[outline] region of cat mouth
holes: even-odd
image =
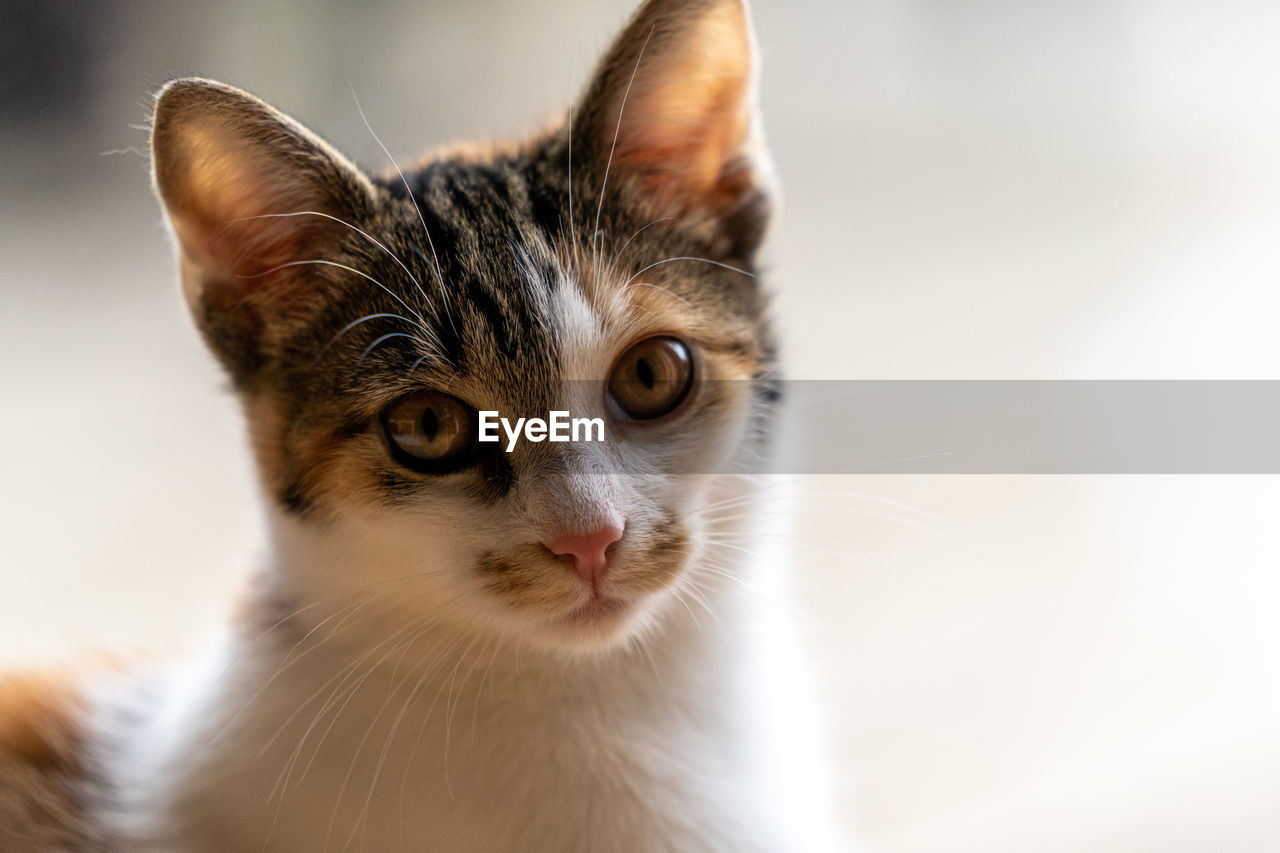
[[[607,623],[620,617],[631,606],[622,599],[606,595],[595,594],[588,601],[573,608],[556,620],[559,624],[576,626],[587,625],[598,625]]]
[[[553,639],[575,645],[628,636],[628,627],[653,611],[656,599],[678,579],[688,558],[688,536],[683,531],[659,538],[631,554],[613,554],[607,571],[587,583],[562,560],[548,560],[545,545],[531,544],[484,555],[476,562],[476,569],[488,591],[505,607],[523,616],[525,627],[537,634],[545,632]]]

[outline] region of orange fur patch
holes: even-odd
[[[84,722],[87,710],[82,694],[72,685],[47,676],[23,675],[0,678],[0,849],[9,853],[49,853],[87,849],[91,835],[78,795],[84,778]]]

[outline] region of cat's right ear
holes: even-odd
[[[655,215],[662,211],[677,216],[696,211],[710,213],[741,254],[753,251],[763,237],[774,187],[757,104],[758,59],[747,0],[646,0],[605,54],[575,115],[574,157],[591,168],[582,171],[603,195],[606,174],[639,187]]]
[[[307,276],[300,263],[319,257],[353,221],[363,219],[373,207],[374,191],[368,179],[344,157],[304,127],[252,95],[221,83],[196,78],[171,81],[157,96],[151,135],[153,178],[177,239],[184,291],[202,331],[238,381],[262,359],[267,341],[262,340],[274,316],[288,313],[291,303],[313,300],[315,275]]]

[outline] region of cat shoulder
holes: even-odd
[[[65,853],[92,849],[92,834],[84,804],[88,770],[86,756],[89,709],[81,691],[71,678],[33,674],[0,675],[0,849],[12,853]]]

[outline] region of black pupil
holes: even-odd
[[[424,411],[421,422],[423,433],[429,441],[434,441],[438,434],[440,425],[438,416],[433,408],[429,408]]]
[[[637,359],[636,368],[636,373],[639,380],[647,389],[651,390],[654,388],[656,380],[655,372],[646,358]]]

